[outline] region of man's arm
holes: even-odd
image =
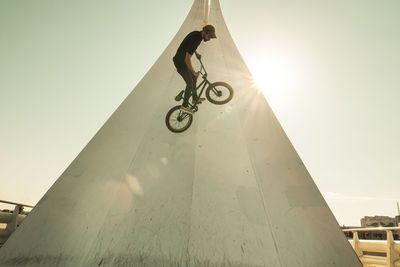
[[[186,52],[185,61],[186,64],[189,69],[196,77],[199,76],[199,73],[194,71],[194,70],[191,63],[191,59],[192,55],[190,53]]]

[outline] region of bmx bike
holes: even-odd
[[[194,113],[198,111],[198,101],[201,97],[205,90],[205,95],[208,101],[214,104],[219,105],[225,104],[229,102],[233,97],[233,88],[227,83],[223,82],[219,82],[211,83],[207,78],[207,72],[201,60],[199,59],[201,65],[200,74],[203,80],[201,82],[196,88],[195,90],[201,89],[197,100],[192,104],[189,103],[190,110]],[[183,132],[189,128],[193,120],[193,115],[180,110],[181,106],[182,105],[178,105],[171,108],[168,112],[165,119],[166,125],[169,130],[175,133],[179,133]],[[183,89],[175,98],[176,101],[179,101],[183,99],[184,91]]]

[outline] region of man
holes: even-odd
[[[199,60],[202,56],[198,53],[196,51],[202,40],[205,42],[209,41],[212,38],[216,38],[215,32],[215,28],[211,25],[207,25],[203,27],[202,31],[194,31],[188,34],[184,39],[180,45],[173,59],[173,61],[178,73],[180,74],[186,83],[186,86],[184,94],[184,98],[181,110],[186,113],[193,114],[193,111],[188,107],[190,95],[192,94],[192,99],[193,103],[198,100],[200,102],[206,99],[202,98],[198,99],[196,88],[197,77],[198,77],[200,73],[195,71],[192,66],[191,62],[191,58],[194,52]]]

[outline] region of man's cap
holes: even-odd
[[[215,33],[215,29],[213,25],[207,25],[203,27],[203,31],[211,37],[209,38],[217,38]]]

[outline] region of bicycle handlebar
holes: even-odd
[[[200,61],[201,67],[200,71],[199,71],[203,76],[207,77],[207,72],[201,60],[202,59],[197,59]],[[204,70],[204,73],[202,73],[202,70]]]

